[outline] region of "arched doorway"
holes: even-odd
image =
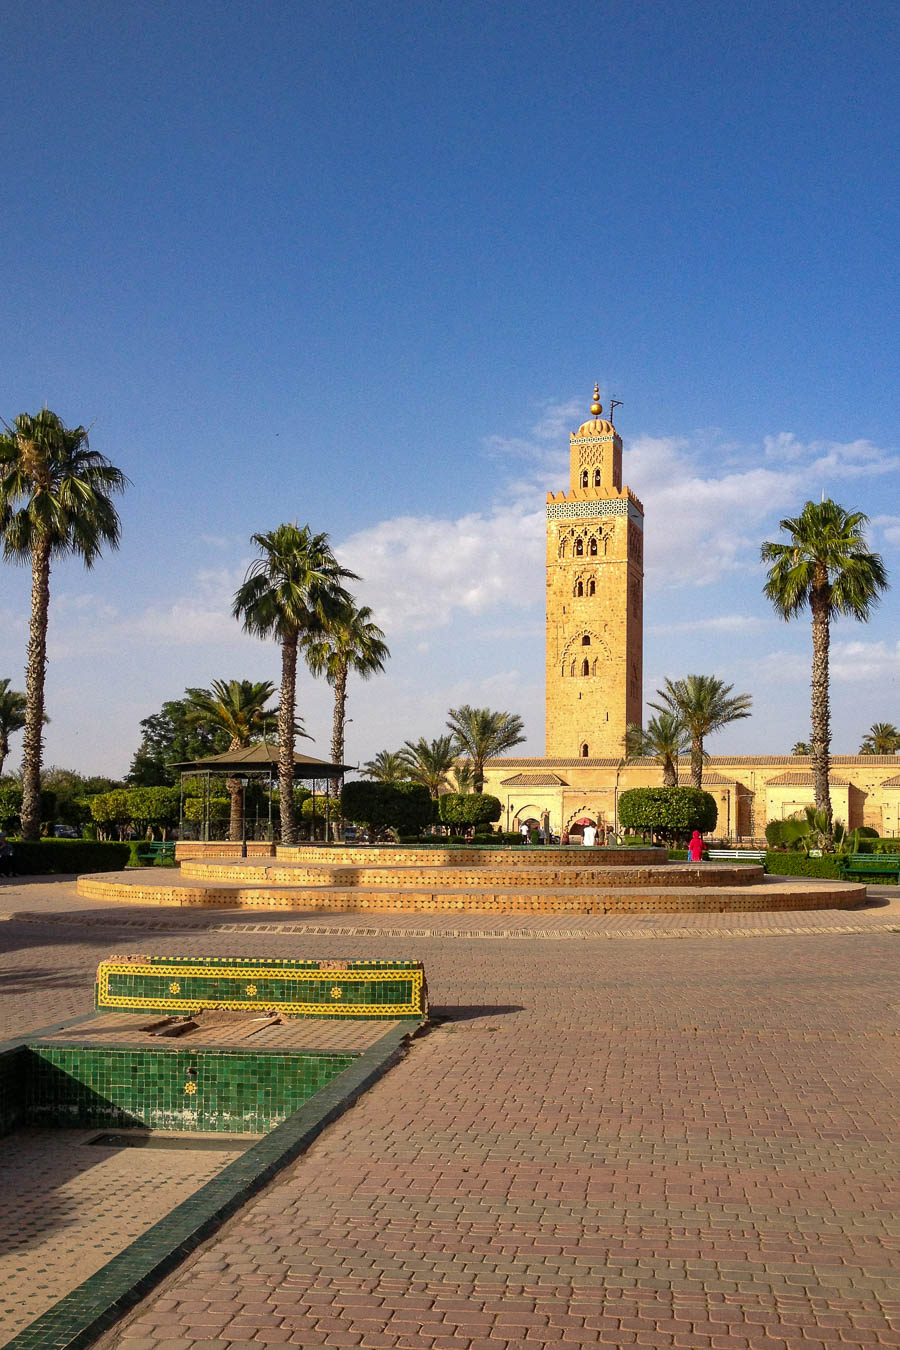
[[[606,825],[603,813],[586,808],[582,808],[570,815],[566,827],[566,832],[570,842],[577,843],[582,842],[584,829],[588,824],[595,827],[601,840],[605,839],[606,831]]]

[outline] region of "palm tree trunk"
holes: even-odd
[[[663,768],[663,787],[673,787],[677,786],[677,770],[675,765],[672,760],[667,758],[664,763]]]
[[[226,778],[226,789],[230,798],[230,809],[229,840],[234,841],[241,841],[243,836],[242,786],[240,778]]]
[[[816,810],[824,812],[827,821],[826,848],[831,845],[832,813],[829,784],[830,750],[829,651],[830,641],[830,589],[826,579],[814,585],[811,595],[813,649],[812,679],[811,736],[812,761]]]
[[[296,822],[294,806],[294,736],[298,635],[294,633],[282,639],[282,675],[278,721],[279,751],[279,787],[281,830],[281,840],[283,844],[296,844]]]
[[[691,739],[691,786],[697,789],[702,789],[703,753],[703,744],[702,737],[696,736]]]
[[[334,700],[333,729],[331,750],[332,762],[338,764],[343,762],[344,750],[344,733],[346,709],[348,668],[346,663],[342,662],[338,667],[334,687]]]
[[[42,756],[42,731],[44,719],[44,689],[47,658],[46,651],[49,608],[50,549],[48,541],[39,541],[35,546],[32,557],[32,583],[30,637],[27,656],[23,770],[23,797],[21,811],[22,839],[36,840],[40,837],[41,815],[40,792],[40,775]]]
[[[4,762],[9,750],[9,744],[7,738],[4,736],[0,735],[0,776],[2,776]]]

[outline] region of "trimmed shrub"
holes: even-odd
[[[798,852],[777,852],[769,850],[765,857],[765,870],[768,874],[830,879],[840,879],[840,859],[836,854],[812,858]]]
[[[624,828],[659,835],[666,839],[688,837],[694,829],[706,834],[714,829],[719,811],[712,795],[702,790],[688,787],[630,788],[620,794],[618,804],[619,821]]]
[[[386,783],[375,781],[355,781],[344,785],[341,794],[341,813],[345,819],[377,832],[392,828],[400,835],[408,836],[418,832],[433,819],[433,803],[427,788],[415,783]]]
[[[0,825],[7,832],[17,831],[20,827],[20,813],[22,798],[22,788],[15,782],[3,781],[0,785]],[[50,824],[55,820],[57,796],[55,792],[47,789],[40,789],[40,811],[42,824]]]
[[[448,793],[440,797],[438,803],[440,821],[452,827],[477,827],[499,821],[502,811],[500,800],[489,794],[464,794]]]
[[[130,857],[129,843],[103,842],[88,840],[42,839],[38,841],[12,840],[15,870],[22,875],[38,875],[58,873],[85,873],[125,869]]]

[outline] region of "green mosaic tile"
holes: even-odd
[[[354,1054],[268,1053],[207,1049],[92,1048],[36,1044],[29,1046],[27,1064],[21,1080],[25,1117],[29,1123],[77,1128],[134,1127],[169,1130],[264,1133],[280,1123],[354,1061]]]
[[[27,1053],[21,1045],[0,1052],[0,1135],[7,1133],[18,1124],[23,1114],[23,1098],[26,1070]]]
[[[116,1008],[145,1012],[192,1011],[202,1007],[241,1009],[279,1008],[295,1015],[422,1018],[427,1010],[427,991],[421,963],[409,961],[321,962],[277,959],[221,958],[119,957],[100,963],[94,999],[98,1008]]]

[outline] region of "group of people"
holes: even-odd
[[[593,824],[589,822],[583,826],[581,841],[582,846],[592,847],[606,844],[605,835]],[[695,829],[687,847],[688,861],[695,862],[702,862],[704,842],[699,832]],[[537,834],[537,841],[541,844],[555,841],[546,823],[542,822]],[[524,821],[520,827],[523,843],[528,843],[531,836],[531,827]],[[572,837],[564,830],[560,841],[564,846],[572,842]]]

